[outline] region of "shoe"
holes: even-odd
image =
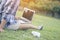
[[[38,29],[41,30],[43,29],[43,26],[39,26]]]

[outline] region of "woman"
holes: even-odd
[[[33,25],[30,23],[21,23],[20,19],[22,19],[26,21],[30,22],[30,21],[24,18],[19,18],[15,17],[16,13],[17,10],[20,2],[20,0],[7,0],[7,1],[4,6],[3,14],[0,26],[0,32],[4,31],[3,28],[6,27],[6,28],[15,30],[20,29],[39,29],[39,30],[43,28],[42,26],[37,27]]]

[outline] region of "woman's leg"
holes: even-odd
[[[38,29],[40,28],[31,24],[20,24],[19,30],[20,29]],[[40,29],[42,28],[41,26]]]

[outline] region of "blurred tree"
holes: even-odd
[[[57,5],[53,7],[52,10],[54,12],[54,16],[58,18],[60,18],[60,5]]]
[[[60,12],[59,13],[60,9],[60,5],[59,7],[60,3],[60,0],[21,0],[21,2],[20,6],[25,7],[26,7],[39,11],[44,11],[51,12],[52,16],[53,16],[55,15],[55,11],[58,15]],[[57,6],[58,6],[58,7],[57,8]]]

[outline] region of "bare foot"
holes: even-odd
[[[4,30],[2,29],[0,29],[0,32],[4,32]]]

